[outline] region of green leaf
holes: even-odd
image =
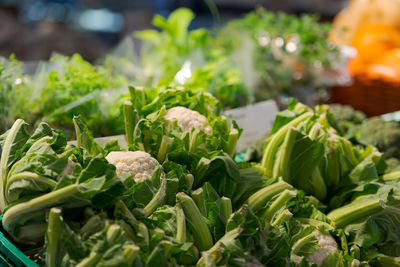
[[[56,187],[57,182],[51,179],[39,175],[35,173],[29,172],[20,172],[20,173],[12,175],[8,180],[6,188],[6,195],[7,199],[10,203],[14,203],[21,199],[25,198],[32,198],[36,196],[40,193],[44,193],[52,191]]]
[[[20,156],[20,150],[25,144],[29,137],[29,136],[26,130],[27,124],[23,120],[19,119],[14,124],[8,132],[4,142],[2,146],[2,152],[0,162],[0,209],[3,213],[8,203],[5,198],[5,192],[4,192],[7,181],[7,177],[10,165]]]
[[[97,155],[94,157],[89,159],[89,162],[79,175],[79,182],[82,183],[88,180],[89,179],[96,177],[100,177],[104,175],[109,179],[115,176],[115,168],[113,165],[109,164],[107,160],[101,155]]]
[[[378,175],[377,168],[373,160],[372,161],[372,156],[369,156],[358,164],[351,172],[349,175],[350,180],[355,184],[357,184],[361,182],[367,182],[371,181],[376,180],[378,179]]]
[[[14,239],[20,242],[35,242],[39,239],[40,240],[44,233],[46,228],[44,228],[35,232],[23,233],[21,229],[39,222],[44,224],[45,220],[45,214],[47,210],[56,205],[60,207],[72,208],[85,206],[89,204],[90,202],[82,197],[79,193],[77,185],[71,185],[22,203],[17,204],[7,209],[3,216],[3,228],[12,235]]]
[[[156,226],[160,228],[165,231],[166,235],[171,236],[176,236],[177,230],[177,225],[176,208],[167,205],[163,205],[165,206],[160,207],[152,213],[152,214],[149,218],[153,220]]]
[[[73,120],[75,128],[76,135],[77,141],[77,145],[79,148],[83,148],[87,150],[91,156],[96,156],[100,153],[103,153],[103,149],[96,143],[95,142],[93,137],[86,125],[79,116],[74,116]]]
[[[392,245],[395,244],[399,244],[400,240],[397,234],[400,230],[398,223],[400,219],[400,209],[395,207],[386,207],[381,212],[373,213],[366,217],[356,221],[344,227],[345,232],[350,238],[351,242],[359,246],[364,248],[368,248],[375,244],[379,244],[381,246],[388,244]]]

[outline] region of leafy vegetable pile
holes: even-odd
[[[351,142],[341,136],[341,129],[335,121],[327,106],[317,106],[312,110],[294,101],[289,104],[288,110],[282,112],[277,116],[271,135],[265,144],[262,164],[266,169],[268,175],[279,176],[296,187],[316,197],[327,206],[327,218],[334,227],[341,228],[346,236],[351,255],[359,260],[368,262],[373,265],[399,265],[397,251],[399,232],[397,224],[399,207],[398,182],[398,172],[388,172],[387,165],[382,154],[374,147],[370,145],[363,147],[354,146]]]
[[[22,118],[31,123],[32,127],[36,126],[43,120],[60,129],[70,138],[73,128],[72,116],[78,114],[85,114],[94,134],[106,136],[123,132],[123,122],[120,107],[128,93],[126,89],[128,78],[124,75],[115,73],[114,67],[106,60],[101,64],[93,65],[85,61],[80,55],[76,54],[69,58],[57,55],[53,56],[48,63],[43,62],[39,63],[33,76],[23,73],[23,64],[12,56],[10,60],[0,59],[0,65],[2,65],[0,91],[2,102],[0,109],[3,118],[0,123],[0,129],[8,129],[12,124],[15,118]]]
[[[250,89],[256,99],[262,99],[277,98],[278,94],[287,94],[298,97],[304,101],[309,101],[312,97],[322,99],[321,91],[328,83],[329,78],[323,79],[331,68],[337,68],[336,61],[339,57],[338,49],[327,42],[327,35],[330,28],[330,23],[320,23],[318,15],[310,15],[295,16],[283,13],[276,14],[260,8],[240,19],[233,20],[223,27],[218,35],[217,44],[225,48],[230,53],[239,54],[241,62],[251,61],[251,66],[245,66],[251,69],[255,84]]]
[[[383,152],[385,156],[389,161],[392,168],[400,168],[400,125],[395,122],[388,122],[379,117],[374,117],[367,119],[363,113],[352,109],[351,107],[336,104],[331,106],[332,113],[335,119],[338,123],[343,132],[343,135],[354,143],[364,146],[371,145],[377,147],[379,151]]]
[[[45,245],[47,266],[266,266],[272,265],[283,266],[395,266],[399,265],[400,227],[400,191],[397,173],[386,173],[386,164],[383,156],[374,146],[358,147],[343,137],[339,128],[327,106],[317,106],[313,109],[291,100],[288,109],[277,115],[271,135],[266,142],[261,163],[236,163],[233,159],[236,144],[241,132],[235,123],[230,126],[226,118],[219,116],[221,103],[208,93],[175,88],[146,90],[130,87],[131,99],[123,104],[126,135],[130,151],[122,151],[116,142],[110,142],[103,148],[96,144],[88,128],[79,116],[74,118],[78,146],[67,145],[63,134],[43,123],[31,134],[27,133],[25,121],[19,119],[0,139],[3,150],[0,163],[0,206],[3,216],[3,228],[18,242],[39,247]]]

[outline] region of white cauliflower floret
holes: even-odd
[[[320,266],[321,266],[323,262],[328,255],[333,252],[338,252],[338,249],[337,244],[333,237],[329,236],[330,235],[325,235],[318,231],[313,232],[313,234],[317,239],[319,244],[319,249],[311,254],[308,258],[309,261]]]
[[[141,151],[113,151],[108,154],[106,158],[108,162],[116,167],[116,172],[118,176],[122,176],[128,174],[132,175],[134,179],[138,183],[151,178],[157,163],[157,160],[152,157],[148,153]]]
[[[184,132],[189,132],[193,129],[200,130],[204,131],[207,135],[212,133],[212,128],[208,124],[207,118],[196,111],[191,110],[182,106],[178,106],[167,110],[164,116],[164,120],[168,123],[177,120],[178,125],[182,130]]]

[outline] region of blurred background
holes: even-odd
[[[123,37],[137,30],[151,28],[152,17],[156,14],[167,16],[178,7],[187,7],[193,10],[196,16],[190,27],[193,29],[201,27],[209,28],[240,16],[259,6],[276,11],[283,11],[294,14],[307,13],[319,13],[322,20],[330,21],[348,2],[341,0],[223,0],[122,0],[116,1],[102,0],[0,0],[0,56],[8,57],[13,52],[19,60],[26,61],[47,60],[54,51],[65,55],[80,54],[87,60],[91,62],[103,56],[119,43]]]

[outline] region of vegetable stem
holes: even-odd
[[[125,132],[127,141],[129,146],[133,144],[134,142],[134,137],[133,139],[134,134],[134,130],[136,123],[136,116],[133,105],[131,101],[126,101],[123,105],[123,109],[125,124]]]
[[[329,153],[326,164],[327,164],[326,177],[327,175],[326,184],[329,186],[335,186],[339,184],[341,174],[340,174],[342,167],[340,163],[340,158],[341,156],[339,151],[342,149],[338,146],[338,142],[335,140],[330,140],[332,139],[328,140],[328,141],[330,153]]]
[[[157,155],[157,159],[159,163],[163,163],[166,158],[166,155],[168,151],[169,142],[169,138],[165,135],[164,135],[161,140],[160,146]]]
[[[286,181],[290,181],[291,177],[290,176],[290,160],[294,145],[296,141],[296,130],[292,127],[290,128],[289,128],[287,132],[283,143],[278,152],[278,155],[273,168],[273,177],[282,177]]]
[[[223,222],[226,224],[228,220],[232,213],[232,204],[231,199],[226,197],[222,197],[221,200],[221,213]]]
[[[283,181],[279,181],[279,182],[273,184],[265,187],[256,192],[252,195],[251,195],[247,201],[247,203],[251,209],[255,212],[256,212],[260,209],[274,196],[278,194],[286,189],[292,188],[293,187],[289,184]]]
[[[281,144],[284,140],[287,132],[291,127],[295,127],[299,124],[312,116],[312,112],[308,112],[301,115],[294,119],[284,126],[279,129],[271,138],[268,142],[268,144],[263,154],[263,157],[261,162],[262,166],[266,169],[267,176],[271,177],[273,175],[273,171],[274,161],[276,154]]]
[[[178,203],[182,206],[188,226],[190,227],[195,239],[197,245],[199,250],[202,251],[209,249],[213,244],[213,240],[209,229],[207,224],[203,218],[200,211],[193,200],[193,199],[188,196],[182,192],[179,192],[176,196]]]
[[[189,145],[188,149],[190,153],[191,152],[194,153],[197,147],[197,141],[198,131],[196,130],[191,130],[193,131],[189,132]]]
[[[228,232],[222,237],[209,249],[206,252],[210,254],[213,259],[217,262],[219,261],[222,256],[221,246],[223,246],[227,248],[228,249],[237,249],[237,245],[235,243],[235,239],[239,236],[242,231],[242,229],[240,228],[236,228]],[[202,256],[198,261],[196,266],[202,266],[204,263],[204,259]]]
[[[124,246],[123,256],[126,260],[127,259],[128,266],[129,266],[133,265],[134,261],[140,250],[141,249],[137,246],[132,244],[129,244]]]
[[[379,254],[377,257],[378,262],[382,265],[380,266],[391,267],[398,267],[400,264],[400,257],[393,257],[382,254]]]
[[[316,197],[320,200],[324,200],[326,197],[327,193],[327,189],[323,178],[321,174],[318,165],[314,170],[311,176],[312,183],[314,188],[314,193]]]
[[[192,198],[196,204],[203,216],[206,216],[205,198],[204,195],[203,188],[198,188],[198,189],[192,192],[191,194]]]
[[[59,250],[61,231],[61,209],[57,208],[52,208],[50,211],[48,221],[48,226],[46,236],[46,266],[51,267],[55,267],[59,266],[58,261],[60,257],[59,255]]]
[[[311,241],[315,240],[317,243],[318,241],[316,237],[312,232],[311,234],[309,234],[300,239],[296,242],[294,244],[292,247],[292,253],[295,254],[299,254],[299,253],[304,245],[305,245]]]
[[[80,263],[75,266],[78,267],[93,267],[97,266],[98,263],[101,259],[103,255],[94,251],[91,251],[88,257],[84,258]]]
[[[330,212],[327,216],[337,227],[342,227],[356,220],[361,219],[369,215],[384,209],[384,201],[377,199],[365,201],[358,203],[353,203],[334,210]]]
[[[383,175],[382,178],[384,180],[400,180],[400,171],[394,171]]]
[[[274,226],[282,224],[283,222],[288,220],[293,217],[293,215],[288,209],[284,209],[283,211],[279,213],[279,215],[275,218],[273,222],[271,222],[271,225]]]
[[[131,103],[133,103],[135,109],[139,110],[144,106],[146,105],[146,98],[144,90],[142,87],[138,87],[128,86],[131,97]]]
[[[237,129],[233,128],[232,128],[229,135],[227,144],[226,153],[233,158],[235,154],[236,149],[236,145],[239,138],[239,132]]]
[[[96,216],[93,216],[81,227],[80,232],[82,234],[90,235],[91,234],[97,231],[95,230],[102,224],[102,220],[99,215],[94,215]]]
[[[162,180],[160,187],[156,194],[155,194],[151,200],[146,206],[145,209],[144,207],[146,217],[150,216],[154,211],[155,210],[164,202],[166,194],[166,180],[165,176]]]
[[[184,211],[179,203],[177,203],[176,206],[176,210],[177,226],[176,241],[181,243],[186,242],[186,224]]]
[[[278,196],[266,210],[263,216],[267,221],[271,220],[275,213],[279,210],[284,206],[285,206],[286,202],[290,200],[296,196],[296,192],[291,190],[286,189]]]
[[[73,201],[73,196],[79,196],[79,190],[77,184],[73,184],[57,190],[41,196],[19,204],[17,204],[8,209],[4,214],[3,219],[3,226],[6,231],[12,232],[16,222],[18,221],[18,224],[22,224],[30,217],[25,215],[29,214],[37,214],[37,212],[45,212],[45,209],[56,205],[60,205],[64,203],[64,201]],[[78,203],[78,205],[84,205],[82,203]],[[84,204],[88,204],[90,202],[85,202]]]
[[[185,175],[185,179],[188,186],[188,188],[190,188],[191,189],[193,185],[194,181],[194,176],[191,174],[189,173]]]

